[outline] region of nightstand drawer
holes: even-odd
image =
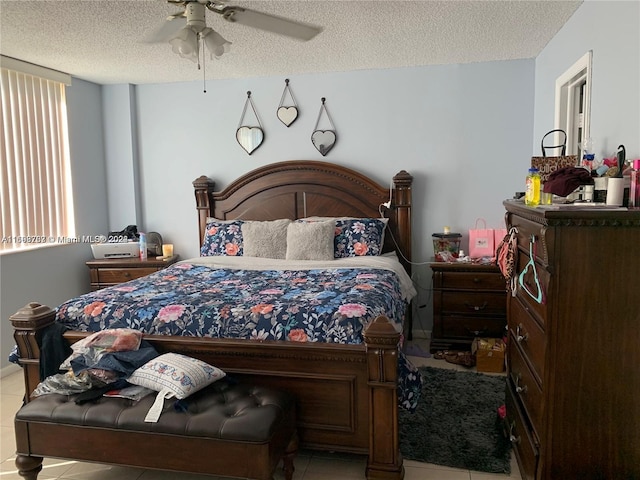
[[[471,292],[465,291],[454,292],[442,291],[442,302],[441,306],[443,314],[482,315],[497,315],[504,316],[506,309],[506,298],[504,293]]]
[[[443,272],[442,277],[442,283],[439,288],[453,289],[488,290],[505,291],[505,280],[500,274],[483,272]]]
[[[102,284],[117,284],[122,283],[148,275],[159,270],[158,268],[149,267],[149,268],[112,269],[106,268],[97,269],[98,282]]]
[[[137,258],[105,259],[97,259],[85,262],[89,268],[92,291],[126,282],[143,277],[168,267],[178,261],[179,256],[175,254],[172,258],[158,260],[154,257],[144,261]]]
[[[439,325],[440,330],[435,333],[442,337],[449,337],[463,339],[469,339],[469,343],[476,337],[499,338],[503,337],[505,333],[505,327],[507,322],[506,318],[495,317],[491,318],[458,316],[443,316]]]

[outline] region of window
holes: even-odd
[[[1,72],[1,109],[0,128],[2,132],[0,147],[2,162],[0,166],[0,186],[2,203],[0,207],[0,253],[60,243],[75,236],[69,155],[65,87],[69,82],[70,76],[2,56]]]
[[[564,130],[567,135],[566,155],[577,155],[582,159],[583,141],[590,138],[590,113],[592,52],[589,51],[556,80],[555,109],[555,128]],[[555,146],[562,139],[556,138]],[[553,153],[559,156],[560,153]]]

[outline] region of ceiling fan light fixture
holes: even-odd
[[[172,51],[177,54],[194,62],[197,62],[198,54],[198,35],[188,26],[180,30],[176,36],[169,41],[172,47]]]
[[[203,41],[210,53],[211,57],[218,59],[225,53],[230,51],[231,42],[230,42],[225,39],[218,33],[212,29],[207,27],[201,32],[201,36],[203,39]]]

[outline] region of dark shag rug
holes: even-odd
[[[419,367],[424,382],[422,397],[415,413],[400,409],[399,422],[400,449],[404,458],[453,467],[492,473],[510,473],[510,443],[504,436],[497,410],[505,401],[506,377],[428,367]]]

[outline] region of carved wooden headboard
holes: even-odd
[[[214,217],[219,219],[272,220],[284,218],[297,219],[311,216],[352,217],[379,217],[381,211],[389,220],[385,242],[384,251],[400,251],[399,257],[406,270],[411,274],[411,194],[412,176],[404,170],[394,176],[390,209],[381,205],[389,201],[389,187],[380,185],[357,171],[331,163],[318,161],[285,161],[258,168],[238,178],[222,191],[214,191],[214,181],[203,175],[194,181],[200,240],[202,246],[207,217]]]

